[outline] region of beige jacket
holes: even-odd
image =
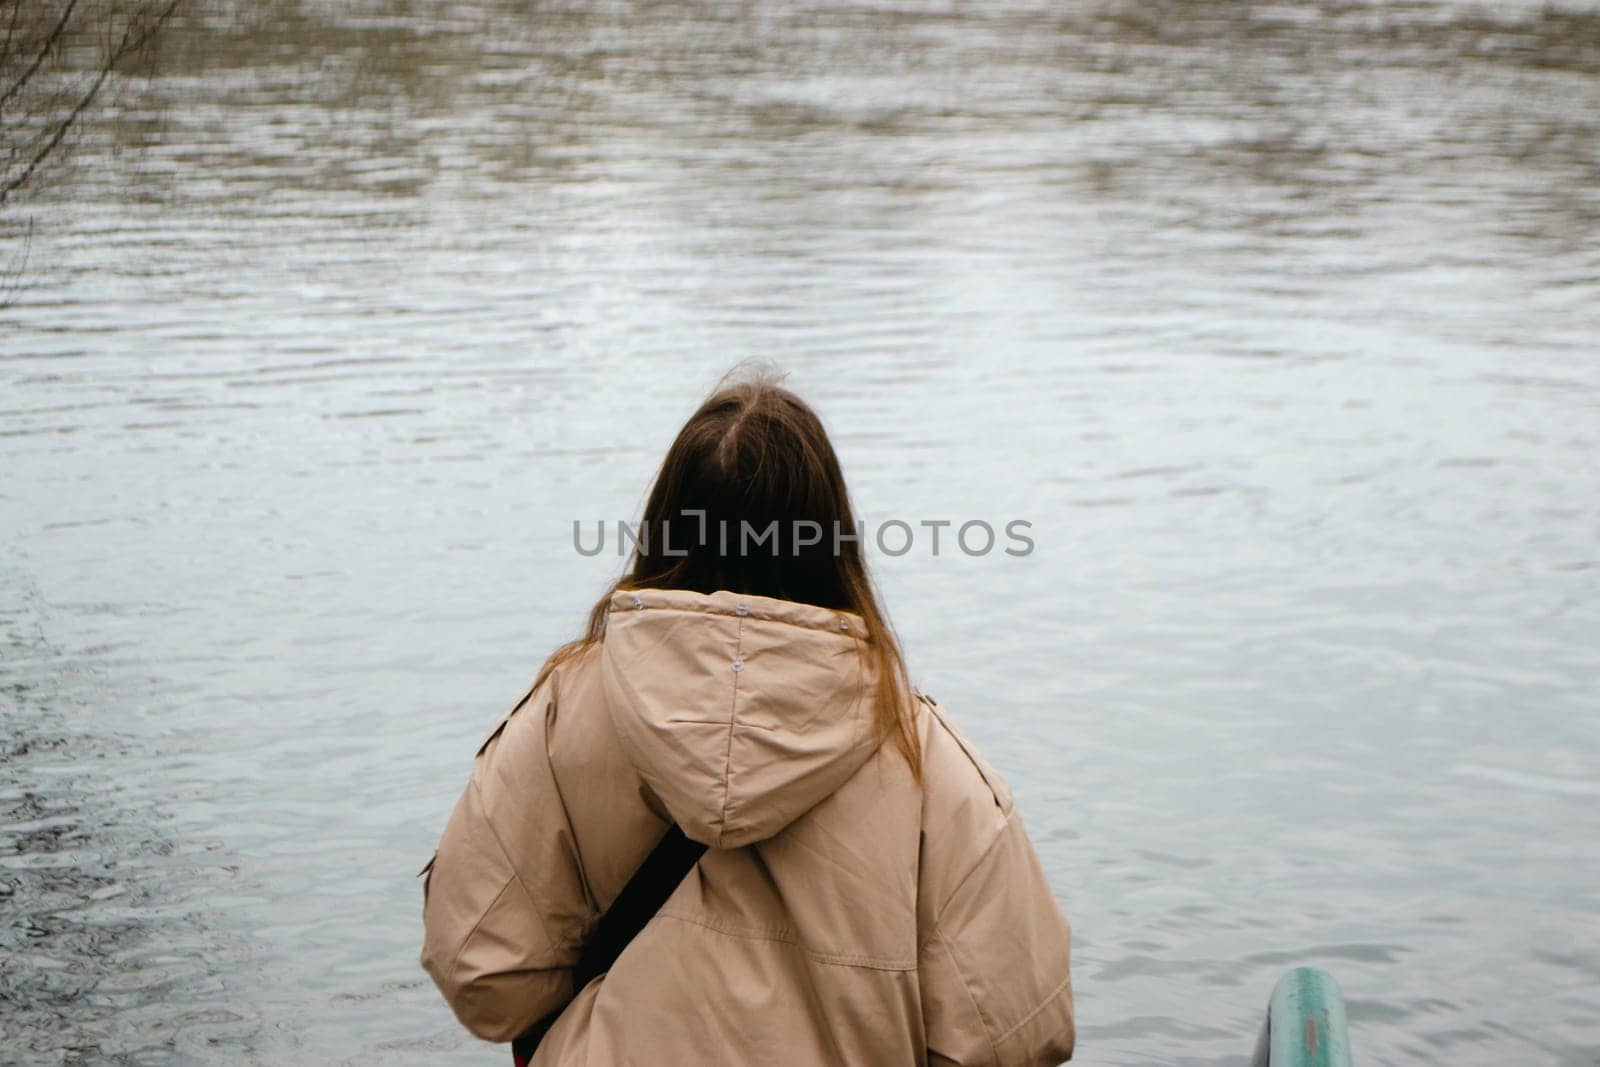
[[[1075,1041],[1068,930],[1004,782],[929,698],[918,695],[915,715],[924,753],[924,783],[919,787],[892,743],[875,745],[869,699],[859,699],[861,618],[813,606],[728,593],[643,590],[614,595],[604,643],[559,669],[508,712],[479,750],[471,779],[425,872],[423,963],[464,1025],[482,1038],[506,1042],[546,1013],[565,1008],[541,1045],[535,1065],[1057,1064],[1069,1058]],[[663,835],[671,820],[710,849],[608,973],[574,991],[570,972],[587,933]]]

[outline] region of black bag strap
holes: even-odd
[[[706,851],[706,846],[687,838],[677,826],[673,825],[606,911],[583,948],[574,970],[574,991],[580,990],[594,978],[610,969],[622,952],[658,911]],[[560,1015],[559,1009],[539,1020],[512,1042],[512,1052],[518,1067],[522,1067],[531,1061],[540,1041]]]

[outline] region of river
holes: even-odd
[[[1600,1053],[1600,5],[1404,0],[706,4],[194,1],[164,39],[156,75],[109,95],[23,208],[33,233],[0,320],[0,1054],[12,1063],[508,1063],[461,1032],[419,967],[421,868],[467,775],[474,745],[620,567],[573,551],[572,522],[632,518],[672,433],[721,373],[744,358],[776,362],[831,426],[865,520],[1030,522],[1032,553],[966,555],[950,543],[870,555],[915,673],[1007,776],[1073,929],[1083,1064],[1241,1063],[1278,973],[1299,962],[1325,966],[1345,989],[1358,1063],[1597,1064]]]

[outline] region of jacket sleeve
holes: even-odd
[[[543,686],[529,693],[505,716],[477,753],[470,781],[453,810],[434,857],[425,871],[423,964],[463,1025],[479,1037],[494,1041],[510,1041],[539,1018],[562,1007],[573,996],[572,973],[585,934],[597,915],[578,857],[571,825],[549,757],[548,723],[554,709]]]
[[[937,913],[931,932],[926,934],[919,961],[930,1067],[982,1065],[997,1067],[1030,1067],[1059,1064],[1071,1058],[1076,1037],[1070,969],[1070,928],[1056,901],[1014,806],[996,837]]]

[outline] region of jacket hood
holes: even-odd
[[[600,659],[600,674],[609,712],[625,752],[686,836],[715,848],[737,848],[772,837],[838,788],[865,763],[877,746],[873,709],[877,674],[866,652],[866,629],[859,615],[795,602],[733,593],[638,589],[613,594]]]

